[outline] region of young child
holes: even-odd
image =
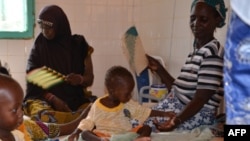
[[[127,136],[126,139],[129,140],[150,140],[151,128],[145,125],[142,125],[145,120],[149,117],[155,116],[170,117],[174,116],[174,113],[170,112],[164,112],[153,110],[142,106],[138,103],[132,100],[132,92],[134,88],[135,84],[132,74],[125,68],[120,66],[114,66],[109,69],[106,74],[105,81],[105,85],[107,89],[107,95],[99,98],[94,102],[87,117],[81,121],[77,128],[68,138],[69,141],[72,141],[80,136],[83,140],[92,141],[112,140],[115,135],[121,135],[127,133],[131,133],[132,137]],[[139,125],[133,123],[133,121],[138,121]]]
[[[9,141],[20,140],[21,134],[21,133],[16,130],[13,129],[15,129],[22,124],[23,120],[22,103],[23,97],[23,93],[21,87],[17,84],[18,83],[9,77],[10,76],[4,75],[0,75],[0,118],[1,116],[0,125],[0,140],[7,141]]]
[[[19,83],[5,73],[1,72],[0,73],[0,128],[0,141],[25,141],[40,140],[44,140],[58,136],[62,135],[66,135],[72,133],[77,126],[81,120],[83,118],[87,115],[86,111],[81,114],[79,118],[69,123],[65,124],[46,124],[42,122],[30,120],[23,120],[22,101],[23,103],[24,94],[22,89]],[[90,109],[90,106],[86,109]]]

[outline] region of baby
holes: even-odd
[[[44,140],[58,136],[65,135],[72,133],[82,119],[87,115],[87,111],[82,112],[81,116],[75,120],[69,123],[65,124],[48,124],[38,121],[27,120],[23,120],[23,113],[22,106],[24,95],[23,91],[19,83],[4,72],[0,72],[0,129],[0,141],[25,141],[40,140]],[[90,109],[90,106],[86,109]]]
[[[21,137],[21,133],[16,130],[15,129],[21,125],[23,121],[23,114],[22,107],[23,93],[22,89],[18,83],[14,80],[9,77],[10,76],[0,74],[0,118],[1,116],[0,125],[0,140],[7,141],[21,140],[15,137]]]

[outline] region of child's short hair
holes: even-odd
[[[129,81],[131,81],[131,83],[135,83],[134,82],[133,76],[129,70],[121,66],[114,66],[109,69],[107,71],[105,78],[105,85],[107,86],[114,83],[118,83],[113,81],[117,78],[124,78]]]

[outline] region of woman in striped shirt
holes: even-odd
[[[155,125],[161,131],[171,131],[175,129],[182,130],[191,130],[202,125],[211,125],[214,123],[220,101],[223,99],[223,49],[218,40],[214,37],[214,33],[217,27],[220,28],[225,24],[226,9],[223,0],[194,0],[191,8],[190,23],[190,27],[194,37],[194,43],[193,45],[194,49],[188,56],[185,63],[181,69],[180,75],[175,79],[164,69],[162,65],[153,58],[149,56],[147,56],[149,63],[149,68],[160,76],[161,80],[167,87],[170,91],[167,97],[157,104],[153,109],[168,111],[171,110],[177,113],[177,115],[166,122],[164,118],[157,117],[156,120],[151,118],[146,123],[152,126]]]

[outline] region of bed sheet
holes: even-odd
[[[213,136],[209,130],[205,130],[201,132],[197,130],[198,131],[186,132],[171,132],[153,133],[151,134],[152,140],[150,141],[222,141],[225,140],[221,137],[213,137]],[[57,138],[59,141],[66,141],[67,136],[65,136]]]

